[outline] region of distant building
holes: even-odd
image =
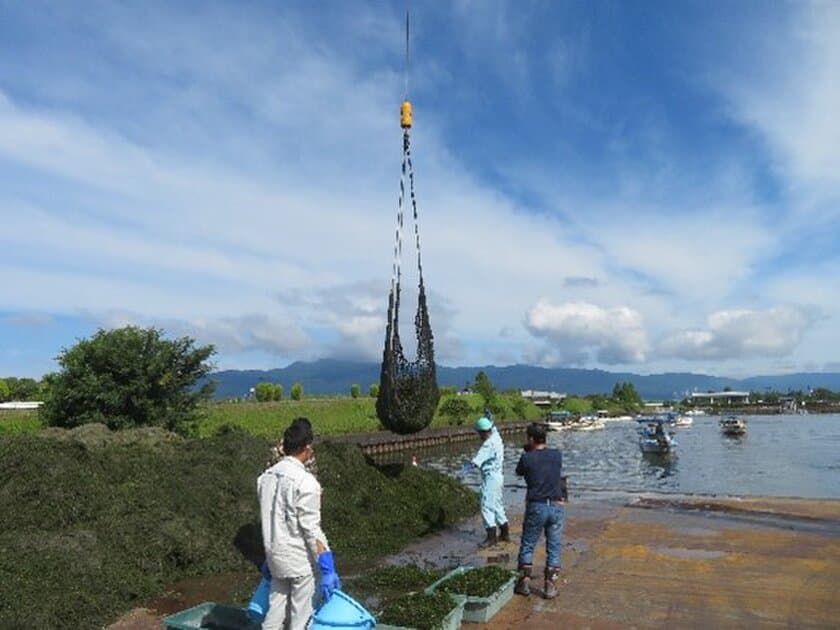
[[[550,391],[526,390],[521,390],[520,394],[524,398],[531,401],[538,406],[548,407],[556,403],[559,403],[566,399],[567,394]]]
[[[670,403],[667,404],[663,401],[645,401],[643,405],[646,412],[659,413],[671,409]]]
[[[689,399],[693,405],[714,404],[750,404],[750,393],[741,391],[721,391],[719,392],[708,392],[704,393],[696,392],[690,394]]]
[[[44,403],[40,401],[21,401],[17,402],[8,402],[0,403],[0,410],[31,410],[38,409]]]

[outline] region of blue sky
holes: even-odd
[[[653,372],[675,370],[740,375],[840,368],[840,244],[840,4],[827,3],[413,1],[413,46],[409,90],[415,109],[413,143],[426,275],[438,360],[447,365],[531,363]],[[101,327],[150,324],[218,346],[219,368],[263,368],[327,356],[376,360],[381,352],[399,177],[400,135],[397,112],[403,93],[403,2],[232,2],[24,3],[0,2],[0,374],[37,376],[54,369],[57,352]]]

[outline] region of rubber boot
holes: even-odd
[[[509,523],[505,523],[499,527],[500,532],[499,535],[499,542],[510,542]]]
[[[532,566],[525,566],[519,568],[519,578],[514,588],[514,593],[527,597],[530,595],[530,581],[532,574]]]
[[[485,548],[493,546],[497,543],[497,535],[495,527],[486,528],[486,538],[479,544],[479,548]]]
[[[545,578],[544,599],[554,599],[558,594],[557,586],[556,584],[559,574],[559,569],[552,567],[546,567],[545,572]]]

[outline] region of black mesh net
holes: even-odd
[[[410,434],[421,430],[431,424],[440,396],[436,376],[432,331],[429,319],[422,269],[420,250],[419,229],[408,130],[404,134],[402,171],[395,250],[394,274],[389,295],[387,324],[380,379],[380,389],[376,404],[377,414],[384,427],[398,434]],[[400,259],[406,175],[408,179],[413,213],[419,277],[417,311],[415,317],[415,328],[417,347],[416,359],[410,362],[405,356],[399,332],[399,316],[401,285]]]

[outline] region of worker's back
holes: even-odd
[[[307,545],[308,534],[314,527],[320,533],[320,484],[298,459],[291,457],[285,457],[268,469],[259,477],[257,482],[261,516],[262,531],[267,561],[274,577],[296,577],[311,574],[316,552]]]

